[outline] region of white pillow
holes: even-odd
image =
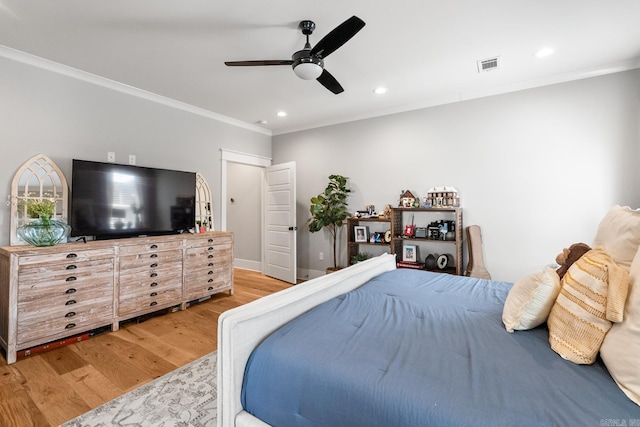
[[[629,271],[632,262],[640,245],[640,210],[634,210],[626,206],[624,207],[616,205],[606,214],[599,225],[592,247],[603,246],[615,262]]]
[[[630,285],[628,297],[625,305],[623,322],[613,325],[605,337],[600,350],[600,355],[610,373],[620,388],[631,400],[640,406],[640,250],[638,250],[631,266],[630,273]]]
[[[524,277],[514,284],[507,297],[504,305],[502,319],[507,331],[511,333],[515,330],[526,330],[534,328],[545,322],[554,303],[560,291],[560,280],[556,271],[552,267],[547,267],[543,271]]]

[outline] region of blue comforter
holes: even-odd
[[[456,426],[592,426],[640,423],[640,409],[621,392],[600,361],[590,366],[576,365],[563,359],[550,349],[546,327],[507,334],[501,320],[502,308],[511,283],[401,269],[384,273],[357,289],[318,306],[287,324],[267,338],[251,355],[245,373],[241,400],[245,410],[272,426]]]

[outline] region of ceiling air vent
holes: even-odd
[[[490,58],[482,60],[478,60],[477,62],[478,72],[480,73],[489,71],[497,69],[499,65],[499,57],[492,57],[494,58]]]

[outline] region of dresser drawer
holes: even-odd
[[[47,301],[26,301],[18,303],[18,315],[19,321],[26,324],[38,321],[62,317],[72,317],[74,314],[86,311],[86,307],[103,306],[113,307],[113,289],[109,292],[104,292],[98,295],[88,296],[89,295],[81,296],[69,297],[65,295],[48,298]]]
[[[213,255],[215,257],[202,259],[196,258],[193,259],[185,265],[185,274],[191,274],[196,272],[209,271],[213,269],[218,269],[223,268],[228,269],[232,269],[232,263],[229,257],[222,257]]]
[[[129,294],[120,298],[118,313],[120,317],[125,317],[141,313],[145,313],[179,304],[181,303],[182,291],[178,288],[167,288],[151,292],[147,292],[142,294]]]
[[[222,235],[224,236],[216,235],[209,235],[211,236],[206,236],[190,238],[187,242],[187,247],[189,248],[204,247],[214,245],[227,244],[231,245],[232,237],[228,235]]]
[[[185,272],[185,280],[188,286],[189,284],[198,282],[203,283],[211,283],[222,280],[229,281],[231,278],[231,270],[226,266],[222,265],[220,266],[212,266],[205,269],[199,269]]]
[[[113,291],[113,281],[114,267],[112,261],[99,260],[73,264],[50,265],[46,267],[40,266],[34,266],[22,269],[18,279],[18,301],[41,300],[60,295],[70,295],[104,289]]]
[[[205,270],[196,270],[185,273],[185,295],[187,300],[196,299],[206,295],[211,295],[221,290],[230,288],[232,272],[231,269],[225,266],[220,266],[216,267],[211,267]]]
[[[196,268],[202,266],[206,266],[210,263],[218,264],[224,261],[228,265],[232,258],[232,247],[230,243],[224,243],[222,244],[215,244],[200,248],[191,248],[186,250],[185,257],[185,269],[188,270],[192,268]]]
[[[18,264],[22,266],[34,264],[46,264],[64,262],[80,262],[99,259],[112,258],[115,252],[115,248],[102,248],[100,249],[70,251],[33,255],[22,255],[19,257]]]
[[[161,241],[150,243],[131,245],[121,246],[119,249],[119,255],[130,255],[151,253],[175,249],[182,249],[182,240],[174,240],[172,241]]]
[[[73,307],[69,307],[64,310],[52,310],[48,312],[36,313],[32,312],[20,313],[18,317],[17,340],[18,346],[33,341],[40,341],[44,338],[50,341],[99,327],[113,322],[113,299],[95,301],[85,304],[78,304]]]
[[[120,256],[120,270],[121,274],[128,274],[133,272],[163,268],[174,268],[182,264],[182,250],[174,250],[172,251],[164,251],[125,256]]]
[[[172,269],[166,269],[154,271],[149,271],[130,274],[125,274],[120,276],[120,296],[125,295],[128,293],[133,293],[143,291],[147,289],[163,289],[167,287],[179,287],[182,282],[182,267],[179,265]]]
[[[88,284],[83,287],[74,288],[67,290],[62,289],[56,292],[49,292],[46,298],[30,298],[20,295],[18,299],[18,317],[31,317],[55,311],[65,311],[69,310],[74,311],[74,308],[97,302],[109,301],[113,304],[114,291],[112,283],[95,284]]]

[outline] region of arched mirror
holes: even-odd
[[[212,207],[213,209],[212,201],[212,197],[209,185],[204,177],[200,173],[196,173],[196,225],[204,226],[207,231],[213,231],[214,229]]]
[[[26,202],[31,199],[40,200],[52,200],[56,206],[54,219],[67,223],[67,211],[68,189],[67,182],[63,174],[56,164],[44,154],[38,154],[25,162],[17,171],[12,182],[11,193],[11,220],[10,245],[23,245],[27,243],[18,238],[16,232],[17,228],[25,223],[28,219]]]

